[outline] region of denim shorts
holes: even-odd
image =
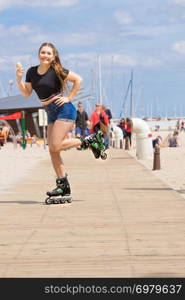
[[[58,106],[53,100],[53,102],[46,106],[46,109],[45,107],[48,117],[48,124],[54,123],[56,120],[60,120],[70,122],[75,122],[77,115],[76,109],[74,105],[70,102],[69,103],[65,103],[61,106]]]

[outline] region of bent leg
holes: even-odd
[[[82,143],[79,139],[75,138],[69,138],[67,137],[68,133],[72,130],[74,124],[72,123],[74,122],[69,122],[58,120],[57,119],[53,125],[51,133],[49,139],[49,147],[52,152],[60,152],[61,150],[65,150],[73,147],[77,147],[81,145]]]

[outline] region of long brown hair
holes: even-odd
[[[40,54],[41,49],[46,46],[50,47],[53,51],[54,56],[54,60],[51,64],[51,66],[55,71],[60,81],[61,87],[61,91],[63,92],[65,91],[67,87],[66,80],[66,74],[63,69],[63,67],[60,60],[58,51],[52,43],[50,43],[44,42],[40,47],[38,53]]]

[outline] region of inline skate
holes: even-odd
[[[82,149],[87,149],[87,148],[91,149],[93,153],[95,158],[97,159],[101,157],[101,159],[105,160],[107,158],[107,154],[105,152],[106,149],[105,148],[103,135],[102,131],[97,131],[99,132],[90,135],[82,139],[82,146],[81,144]]]
[[[73,200],[71,196],[70,198],[71,191],[69,183],[66,175],[65,177],[60,178],[60,177],[56,179],[56,188],[51,191],[49,191],[46,193],[48,197],[45,199],[45,203],[48,204],[63,204],[67,202],[67,203],[71,203]]]

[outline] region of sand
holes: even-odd
[[[24,180],[25,175],[32,172],[37,166],[41,160],[50,160],[48,148],[44,149],[43,145],[39,147],[36,145],[31,146],[29,144],[25,150],[20,147],[14,148],[13,143],[8,143],[3,147],[1,147],[0,152],[1,178],[0,193],[13,189],[13,185],[22,180]],[[170,187],[177,191],[185,198],[185,132],[180,133],[180,138],[182,146],[177,148],[161,147],[160,149],[160,153],[161,169],[153,171],[153,159],[141,160],[137,160],[136,155],[135,137],[133,134],[133,144],[132,148],[128,151],[138,162],[142,164],[151,171],[151,174],[158,177],[163,181]],[[160,131],[158,132],[153,132],[153,137],[160,135],[164,138],[170,133],[166,131]]]
[[[160,148],[160,158],[161,170],[153,170],[153,159],[137,160],[148,169],[151,170],[152,174],[153,174],[159,178],[169,186],[181,194],[185,199],[185,132],[181,132],[179,136],[181,145],[180,147],[171,148],[166,146]],[[169,134],[174,131],[162,131],[156,132],[152,132],[153,138],[159,135],[165,140]],[[133,146],[129,153],[134,157],[136,157],[135,135],[133,137]]]
[[[13,143],[9,142],[2,147],[1,146],[0,153],[0,157],[1,173],[0,171],[1,176],[0,193],[3,191],[9,191],[13,189],[14,184],[24,179],[25,175],[31,173],[37,166],[40,161],[44,160],[49,159],[49,154],[47,149],[42,146],[38,147],[37,145],[33,145],[32,148],[29,144],[24,150],[19,146],[15,148]]]

